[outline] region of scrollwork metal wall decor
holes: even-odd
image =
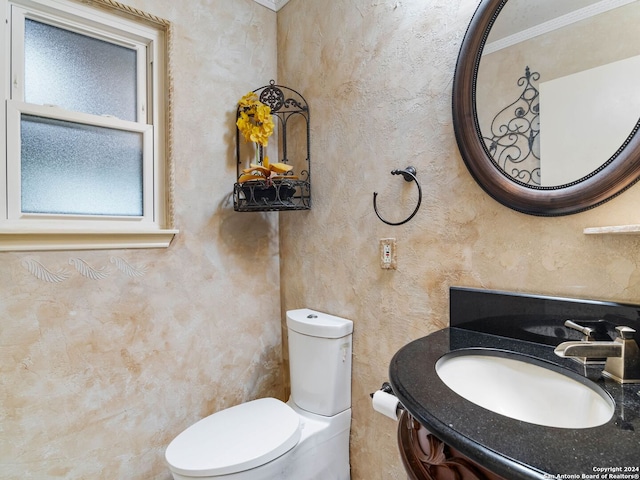
[[[540,75],[537,71],[532,73],[527,65],[524,76],[518,79],[517,85],[524,87],[518,99],[500,111],[494,118],[491,124],[491,137],[483,136],[490,154],[496,163],[504,172],[520,182],[530,185],[540,185],[540,121],[539,90],[532,84],[540,79]]]
[[[271,113],[278,128],[278,139],[281,152],[281,163],[290,164],[292,160],[289,156],[290,139],[288,135],[291,131],[289,123],[292,119],[302,119],[304,123],[304,129],[306,133],[306,158],[298,161],[298,165],[304,165],[303,169],[279,174],[271,178],[235,183],[233,192],[234,210],[241,212],[261,211],[306,210],[311,208],[310,163],[310,117],[308,104],[302,95],[293,89],[275,84],[272,79],[269,85],[254,90],[261,102],[270,107]],[[236,144],[237,178],[241,177],[242,169],[241,140],[239,130],[236,128]],[[265,154],[262,146],[256,144],[259,165],[263,164]],[[302,154],[301,147],[298,153]]]

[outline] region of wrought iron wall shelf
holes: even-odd
[[[274,133],[268,148],[278,152],[281,156],[279,162],[293,167],[292,171],[275,173],[269,177],[235,182],[233,192],[234,210],[240,212],[303,210],[311,209],[310,142],[309,107],[303,96],[296,91],[284,86],[276,85],[272,79],[269,85],[254,90],[260,101],[270,107],[275,126]],[[266,152],[260,145],[245,141],[237,127],[236,130],[237,180],[251,164],[263,166],[265,162]],[[241,107],[237,111],[236,120],[240,117]]]

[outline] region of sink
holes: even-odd
[[[451,352],[441,357],[436,364],[436,371],[441,380],[456,393],[471,402],[493,412],[515,419],[534,424],[552,427],[577,429],[595,427],[608,422],[614,414],[614,402],[608,393],[591,381],[573,372],[533,358],[506,351],[478,349],[469,349]]]

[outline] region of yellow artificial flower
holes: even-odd
[[[243,135],[246,141],[250,141],[258,144],[264,147],[268,146],[268,139],[273,134],[274,126],[270,107],[260,102],[257,95],[253,92],[249,92],[240,99],[239,104],[239,116],[236,123],[239,130]]]
[[[249,92],[238,101],[238,116],[236,124],[246,141],[253,142],[267,148],[269,137],[273,134],[274,124],[270,107],[260,102],[258,95],[254,92]],[[238,180],[240,184],[251,181],[262,181],[270,186],[272,179],[286,179],[297,180],[295,176],[286,174],[291,173],[292,167],[282,162],[270,164],[269,159],[265,154],[260,165],[251,163],[250,168],[244,169]]]
[[[251,163],[249,168],[243,170],[243,174],[239,178],[238,183],[243,183],[252,180],[269,180],[275,178],[283,179],[281,178],[297,179],[297,177],[293,178],[292,176],[286,177],[282,177],[281,174],[285,174],[291,171],[293,167],[281,162],[270,164],[268,157],[264,156],[263,165],[259,165]]]

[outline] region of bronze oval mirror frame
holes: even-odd
[[[476,109],[476,86],[478,69],[482,53],[489,31],[507,0],[482,0],[472,18],[462,43],[456,66],[453,85],[453,122],[457,143],[464,162],[477,183],[493,198],[507,207],[526,214],[541,216],[555,216],[573,214],[598,206],[621,193],[640,179],[640,119],[631,134],[612,157],[596,170],[587,176],[566,185],[547,187],[530,186],[515,180],[498,167],[489,153],[481,135]]]

